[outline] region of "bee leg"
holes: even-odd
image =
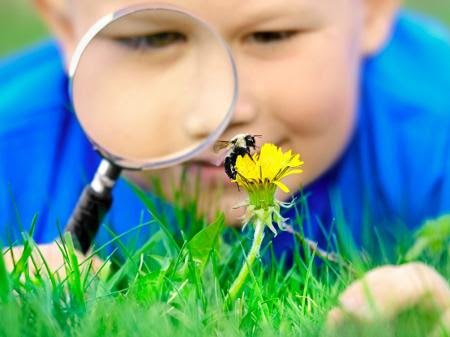
[[[233,180],[235,180],[237,175],[237,173],[234,167],[231,167],[230,172],[232,174],[230,174]],[[236,181],[236,185],[239,192],[240,192],[239,184]]]
[[[253,158],[252,157],[250,150],[250,148],[247,148],[243,151],[245,151],[245,155],[246,153],[252,161],[255,162]]]

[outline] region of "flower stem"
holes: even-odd
[[[235,299],[242,287],[248,275],[249,271],[252,266],[255,259],[259,253],[260,249],[264,236],[264,224],[261,220],[257,219],[255,225],[255,229],[253,241],[251,248],[245,260],[237,277],[230,288],[226,298],[225,302]]]

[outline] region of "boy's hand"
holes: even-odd
[[[43,262],[43,258],[52,273],[57,273],[61,280],[65,278],[66,275],[65,260],[60,248],[56,242],[54,242],[49,244],[37,245],[37,249],[33,249],[32,254],[36,267],[30,259],[28,263],[30,274],[35,274],[38,269],[41,275],[48,275],[47,270]],[[18,246],[11,249],[3,250],[4,258],[7,271],[11,272],[14,268],[14,264],[21,258],[24,248],[23,246]],[[89,257],[89,261],[83,262],[88,258],[81,253],[76,252],[79,264],[82,271],[83,271],[90,267],[92,273],[98,272],[104,263],[99,257]]]
[[[445,322],[446,315],[450,315],[450,287],[446,280],[433,269],[421,263],[411,263],[400,266],[385,266],[372,270],[361,279],[350,285],[341,295],[339,299],[339,307],[334,308],[328,315],[327,326],[333,328],[338,326],[348,319],[355,320],[359,322],[370,322],[380,319],[392,319],[405,310],[413,308],[418,308],[438,313],[441,317],[441,322]]]

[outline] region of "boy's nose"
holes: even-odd
[[[242,126],[249,124],[256,118],[257,114],[257,109],[250,99],[243,97],[237,100],[235,107],[233,111],[229,127]],[[193,115],[188,118],[186,125],[186,130],[191,137],[199,138],[206,137],[218,127],[217,119],[212,118],[208,118],[203,115]]]
[[[235,107],[230,125],[231,126],[238,126],[248,124],[252,122],[256,118],[257,110],[256,106],[253,101],[246,96],[242,95],[238,100]]]

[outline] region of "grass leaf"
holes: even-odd
[[[213,249],[217,248],[218,240],[220,234],[224,226],[224,216],[221,212],[214,222],[199,232],[188,242],[187,246],[193,260],[197,264],[200,269],[203,269],[206,264]]]

